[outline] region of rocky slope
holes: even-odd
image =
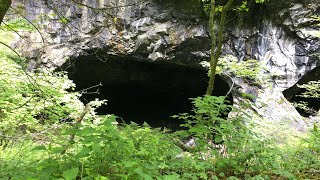
[[[43,29],[40,36],[37,32],[28,35],[29,42],[21,40],[16,44],[30,60],[30,70],[37,66],[52,69],[59,69],[71,66],[76,71],[75,63],[80,57],[95,56],[97,60],[105,61],[112,59],[147,62],[158,64],[176,64],[198,69],[204,69],[209,56],[210,43],[207,20],[202,11],[200,5],[196,5],[192,0],[101,0],[84,0],[78,5],[69,0],[61,0],[40,1],[24,0],[26,17],[39,23]],[[289,121],[296,130],[304,130],[310,119],[317,121],[317,117],[304,118],[300,115],[289,101],[301,90],[294,85],[301,79],[307,79],[299,83],[305,83],[310,80],[319,80],[319,57],[313,54],[320,52],[319,39],[312,35],[319,30],[317,23],[311,17],[315,15],[320,15],[320,8],[318,0],[285,0],[281,1],[271,0],[266,4],[254,6],[249,13],[241,17],[230,17],[227,29],[223,55],[231,54],[239,62],[254,58],[266,67],[260,72],[267,76],[266,81],[259,85],[253,84],[246,80],[235,76],[226,76],[227,70],[222,76],[233,88],[232,92],[235,104],[245,100],[240,94],[244,92],[255,95],[254,102],[256,106],[252,109],[262,117],[275,124]],[[103,72],[95,77],[104,76],[105,70],[100,71],[101,66],[96,65],[96,72]],[[138,79],[146,79],[146,75],[133,74]],[[315,109],[320,110],[318,105]]]

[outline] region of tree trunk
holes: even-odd
[[[216,43],[216,37],[214,29],[215,17],[215,0],[211,0],[211,5],[209,21],[211,40],[211,45],[210,64],[210,68],[211,70],[209,83],[207,88],[206,95],[211,95],[214,89],[214,84],[217,64],[222,50],[223,37],[223,33],[225,26],[225,21],[226,13],[230,8],[233,2],[233,0],[229,0],[225,6],[223,7],[220,19],[219,29],[218,40],[218,44],[216,52],[215,53]]]
[[[211,0],[210,12],[209,19],[209,24],[211,40],[211,46],[210,63],[210,68],[211,70],[209,83],[207,89],[206,95],[211,95],[213,91],[214,87],[215,75],[216,71],[215,73],[214,63],[216,43],[216,39],[214,27],[215,21],[215,0]]]
[[[12,0],[0,0],[1,1],[0,4],[0,24],[1,24],[6,13],[10,6],[11,6]]]

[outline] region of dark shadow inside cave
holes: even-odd
[[[126,122],[132,121],[141,124],[146,121],[151,127],[166,127],[170,129],[177,129],[181,122],[169,116],[192,111],[192,105],[189,99],[203,95],[206,89],[208,80],[207,71],[202,69],[192,68],[179,65],[166,63],[146,62],[137,61],[132,58],[110,57],[105,61],[101,60],[94,55],[90,56],[83,56],[76,59],[73,62],[67,69],[69,76],[76,84],[78,91],[92,87],[101,83],[104,86],[89,89],[83,95],[81,100],[86,103],[97,98],[102,99],[108,99],[108,104],[97,109],[98,114],[114,114],[118,116]],[[214,95],[226,95],[229,89],[228,84],[217,75]],[[231,95],[228,100],[232,102]]]
[[[318,66],[304,75],[297,83],[288,89],[286,89],[283,93],[287,100],[293,103],[306,102],[307,102],[308,109],[309,108],[315,111],[311,112],[310,112],[301,108],[297,107],[296,106],[296,110],[300,113],[301,116],[305,117],[309,117],[309,116],[314,114],[314,112],[318,112],[320,108],[320,99],[318,98],[309,98],[301,97],[301,96],[306,90],[302,88],[300,88],[296,85],[302,85],[307,83],[311,81],[316,81],[320,80],[320,66]]]

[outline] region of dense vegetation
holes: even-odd
[[[84,105],[79,100],[81,94],[76,92],[69,92],[76,86],[64,72],[54,73],[41,70],[33,73],[25,71],[25,59],[20,57],[6,46],[1,46],[0,59],[0,179],[68,179],[163,179],[167,180],[182,179],[309,179],[317,179],[320,175],[320,131],[315,124],[306,135],[295,136],[290,132],[286,132],[286,125],[274,125],[265,123],[252,113],[247,113],[253,105],[250,100],[244,100],[240,108],[227,105],[225,97],[205,96],[193,99],[194,108],[192,113],[186,113],[175,116],[177,120],[183,121],[185,129],[174,133],[168,133],[159,129],[153,129],[146,124],[142,127],[135,124],[118,124],[114,115],[99,116],[95,114],[94,109],[107,102],[103,100],[97,100]],[[27,23],[20,19],[7,23],[10,29],[3,27],[1,31],[2,42],[7,43],[13,38],[12,29],[34,30]],[[236,63],[229,65],[230,72],[239,77],[253,79],[259,83],[260,77],[256,70],[246,72],[248,64],[240,65]],[[304,86],[309,91],[304,95],[319,99],[319,82],[314,82]],[[221,118],[231,111],[229,118]],[[281,134],[277,134],[276,129],[281,129]],[[266,128],[269,132],[265,133]]]

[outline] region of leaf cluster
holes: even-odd
[[[300,85],[296,85],[300,88],[306,90],[300,95],[296,95],[307,99],[313,98],[312,99],[320,100],[320,81],[309,81],[308,83]],[[300,101],[295,103],[294,102],[294,106],[301,109],[310,114],[315,115],[318,113],[312,108],[310,108],[308,102],[304,101]]]
[[[5,30],[12,31],[12,30],[15,31],[23,30],[27,31],[32,32],[36,30],[25,18],[17,18],[12,20],[11,20],[7,22],[6,21],[4,25],[1,25],[1,28]]]
[[[261,4],[266,2],[269,0],[243,0],[241,1],[235,2],[232,8],[232,10],[238,12],[236,13],[241,13],[248,12],[250,10],[250,6],[252,6],[252,4]],[[200,2],[202,5],[204,11],[206,15],[209,15],[209,13],[211,6],[210,7],[211,0],[200,0]],[[224,2],[222,1],[215,1],[215,2],[217,5],[215,9],[216,12],[222,12],[223,5],[220,5],[221,2]]]
[[[246,80],[251,83],[259,85],[260,84],[265,83],[268,79],[267,75],[264,73],[266,69],[266,68],[260,61],[252,59],[240,61],[235,57],[231,55],[227,55],[225,56],[219,60],[217,70],[218,73],[224,73],[234,77],[241,78]]]

